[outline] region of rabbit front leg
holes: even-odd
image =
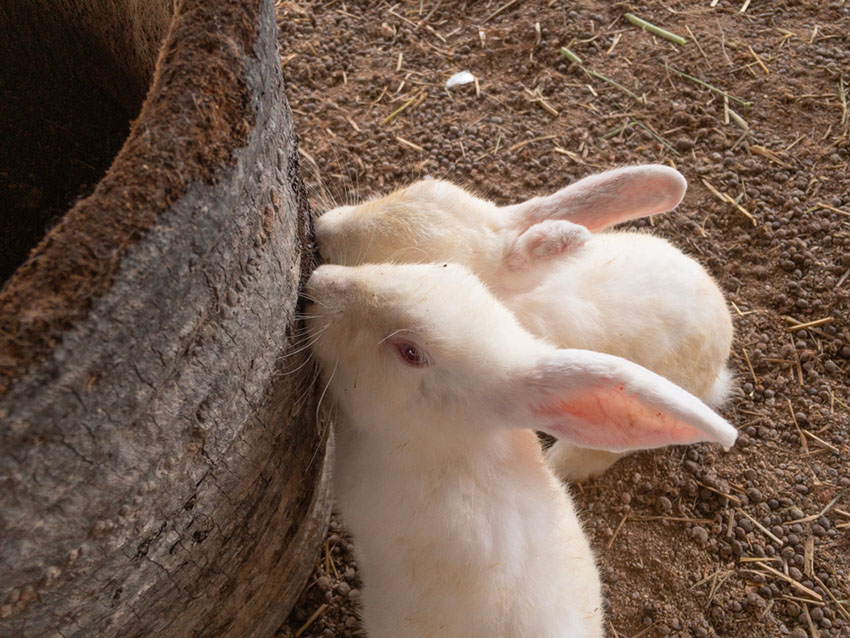
[[[590,478],[602,475],[605,471],[625,454],[601,450],[579,447],[564,440],[557,440],[545,453],[546,462],[555,474],[562,479],[572,483],[581,482]]]

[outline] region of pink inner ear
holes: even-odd
[[[625,392],[623,385],[601,386],[567,398],[558,398],[538,408],[534,413],[548,423],[542,429],[557,438],[564,438],[584,447],[620,451],[654,448],[674,444],[685,444],[706,440],[705,433],[665,412],[647,405]]]
[[[683,176],[673,169],[665,166],[647,165],[627,167],[589,176],[547,197],[534,198],[516,206],[523,223],[530,224],[547,219],[565,219],[581,225],[593,232],[633,219],[668,211],[678,205],[684,195],[687,184]]]
[[[575,208],[566,218],[583,225],[593,232],[633,219],[668,211],[678,204],[684,192],[675,191],[676,182],[672,183],[667,175],[655,176],[648,175],[642,180],[626,181],[617,188],[612,188],[610,196],[602,197],[590,192],[586,198],[579,195],[574,202]]]

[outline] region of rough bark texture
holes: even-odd
[[[121,152],[93,195],[78,203],[44,239],[0,294],[0,636],[211,636],[269,636],[280,625],[307,576],[328,515],[325,438],[315,425],[312,368],[294,348],[297,289],[312,265],[308,206],[298,172],[296,143],[282,83],[272,0],[185,0],[177,5],[149,95]]]

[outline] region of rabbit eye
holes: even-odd
[[[425,353],[414,343],[407,341],[398,341],[393,344],[401,359],[408,365],[412,367],[426,367],[430,365],[430,361]]]

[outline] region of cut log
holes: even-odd
[[[107,95],[134,117],[145,86],[151,86],[119,154],[91,194],[65,213],[0,290],[0,637],[260,637],[272,635],[286,616],[310,573],[329,515],[327,436],[316,426],[315,368],[301,348],[296,310],[300,286],[314,264],[309,211],[298,169],[298,150],[282,82],[273,0],[181,0],[172,8],[169,0],[15,0],[0,7],[0,30],[21,40],[0,47],[5,78],[52,72]]]

